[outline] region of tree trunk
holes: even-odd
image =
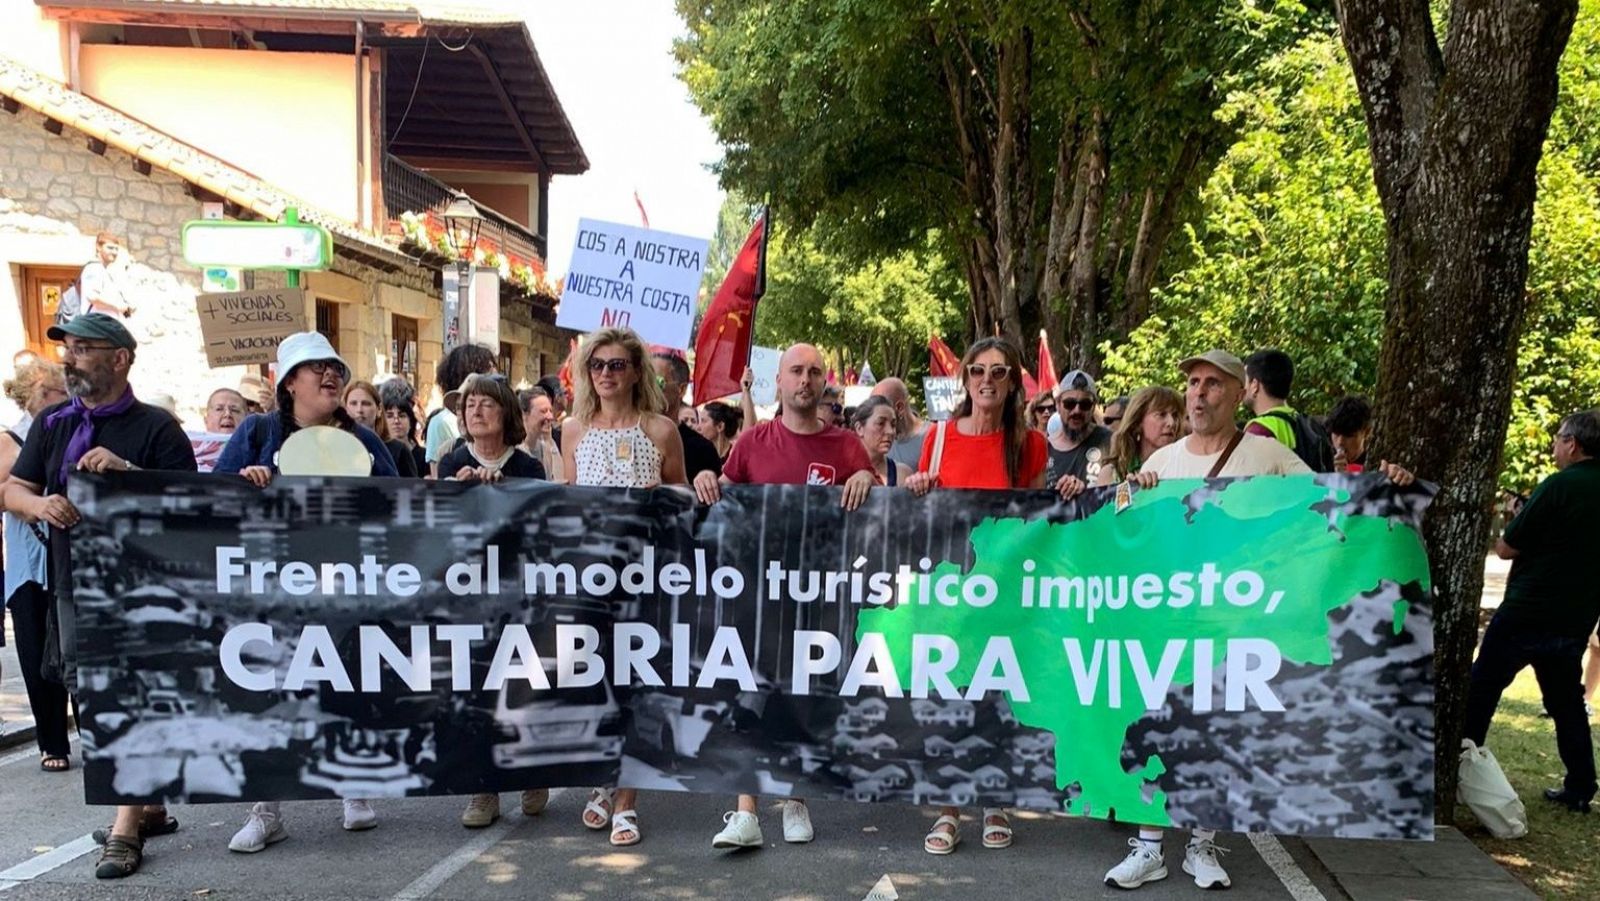
[[[1206,140],[1200,132],[1190,132],[1163,190],[1158,193],[1153,185],[1147,191],[1126,274],[1121,329],[1126,335],[1148,318],[1151,295],[1157,273],[1157,266],[1176,222],[1179,205],[1188,192],[1190,183],[1201,161]]]
[[[1099,285],[1096,252],[1101,232],[1108,168],[1107,127],[1103,110],[1096,106],[1078,176],[1085,185],[1085,201],[1069,270],[1067,287],[1070,333],[1067,344],[1069,359],[1062,367],[1070,366],[1098,374]]]
[[[1377,398],[1377,455],[1402,463],[1443,486],[1424,523],[1434,588],[1436,753],[1436,819],[1453,822],[1458,757],[1472,653],[1477,641],[1484,556],[1489,543],[1490,511],[1510,409],[1516,352],[1526,310],[1525,287],[1537,168],[1557,94],[1556,69],[1576,16],[1576,0],[1461,0],[1450,7],[1450,28],[1443,54],[1434,35],[1428,0],[1338,0],[1341,34],[1361,95],[1388,240],[1388,286]]]
[[[1022,309],[1034,305],[1036,287],[1033,269],[1034,177],[1031,156],[1033,122],[1031,101],[1033,40],[1030,29],[1022,28],[1019,34],[1000,44],[996,84],[996,129],[992,149],[993,186],[990,193],[994,204],[994,253],[998,269],[999,293],[999,319],[1003,333],[1019,342],[1023,336]]]
[[[1041,325],[1047,332],[1053,359],[1068,360],[1066,332],[1061,301],[1065,294],[1072,249],[1076,240],[1086,196],[1086,181],[1078,178],[1081,131],[1075,123],[1064,123],[1058,144],[1043,268],[1038,295]]]

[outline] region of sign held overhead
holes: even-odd
[[[607,327],[630,327],[647,342],[681,350],[691,347],[692,325],[709,248],[709,240],[585,218],[581,219],[569,270],[564,282],[556,325],[585,332]]]
[[[288,335],[306,330],[305,297],[303,289],[277,289],[255,291],[200,294],[196,301],[203,342],[209,365],[213,367],[275,362],[278,344]]]

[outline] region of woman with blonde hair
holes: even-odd
[[[584,339],[571,364],[573,402],[571,418],[564,423],[561,436],[563,467],[569,485],[634,488],[687,484],[683,446],[676,422],[664,415],[667,405],[644,343],[632,330],[609,328],[596,331]],[[637,844],[641,839],[635,807],[636,790],[597,788],[593,790],[582,814],[583,825],[592,830],[604,829],[609,821],[611,845],[622,846]]]
[[[1096,481],[1097,486],[1112,485],[1137,473],[1146,459],[1158,449],[1172,443],[1181,435],[1184,416],[1184,398],[1176,390],[1163,386],[1149,386],[1137,392],[1127,404],[1111,440],[1108,457],[1103,463]]]

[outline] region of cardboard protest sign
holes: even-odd
[[[305,297],[302,289],[273,289],[251,291],[201,294],[195,297],[203,342],[209,365],[213,367],[274,362],[278,344],[288,335],[306,330]]]
[[[924,378],[924,396],[927,418],[936,421],[949,419],[959,403],[962,390],[961,380],[957,377],[929,376]]]
[[[709,246],[709,240],[585,218],[581,219],[568,273],[564,279],[557,326],[586,332],[605,327],[630,327],[648,343],[679,349],[691,348],[693,318]]]

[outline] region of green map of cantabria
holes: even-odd
[[[959,647],[959,661],[949,675],[958,690],[970,685],[991,638],[1009,638],[1028,694],[1007,693],[1018,723],[1054,734],[1056,785],[1071,796],[1067,809],[1073,814],[1169,826],[1165,793],[1151,785],[1167,768],[1155,755],[1130,772],[1121,761],[1128,728],[1197,682],[1196,656],[1200,656],[1199,678],[1216,712],[1228,701],[1227,676],[1261,663],[1260,659],[1231,659],[1272,645],[1286,665],[1330,666],[1329,613],[1385,583],[1429,585],[1422,539],[1413,528],[1382,516],[1353,515],[1339,505],[1349,497],[1308,477],[1259,477],[1216,483],[1180,479],[1136,493],[1120,514],[1111,499],[1086,519],[1064,523],[987,518],[969,533],[976,563],[963,575],[955,563],[939,563],[930,575],[989,576],[999,588],[995,599],[984,606],[940,603],[914,587],[892,607],[862,609],[855,634],[882,633],[900,681],[910,695],[913,635],[949,635]],[[1234,685],[1234,704],[1259,709],[1272,695]],[[1091,580],[1101,584],[1092,618],[1084,595]],[[1393,612],[1394,633],[1401,633],[1407,602],[1396,601]],[[1235,603],[1255,593],[1253,579],[1240,573],[1256,573],[1262,590],[1250,604]],[[1050,579],[1056,590],[1048,608],[1038,603]],[[1202,581],[1210,581],[1210,605],[1203,603]]]

